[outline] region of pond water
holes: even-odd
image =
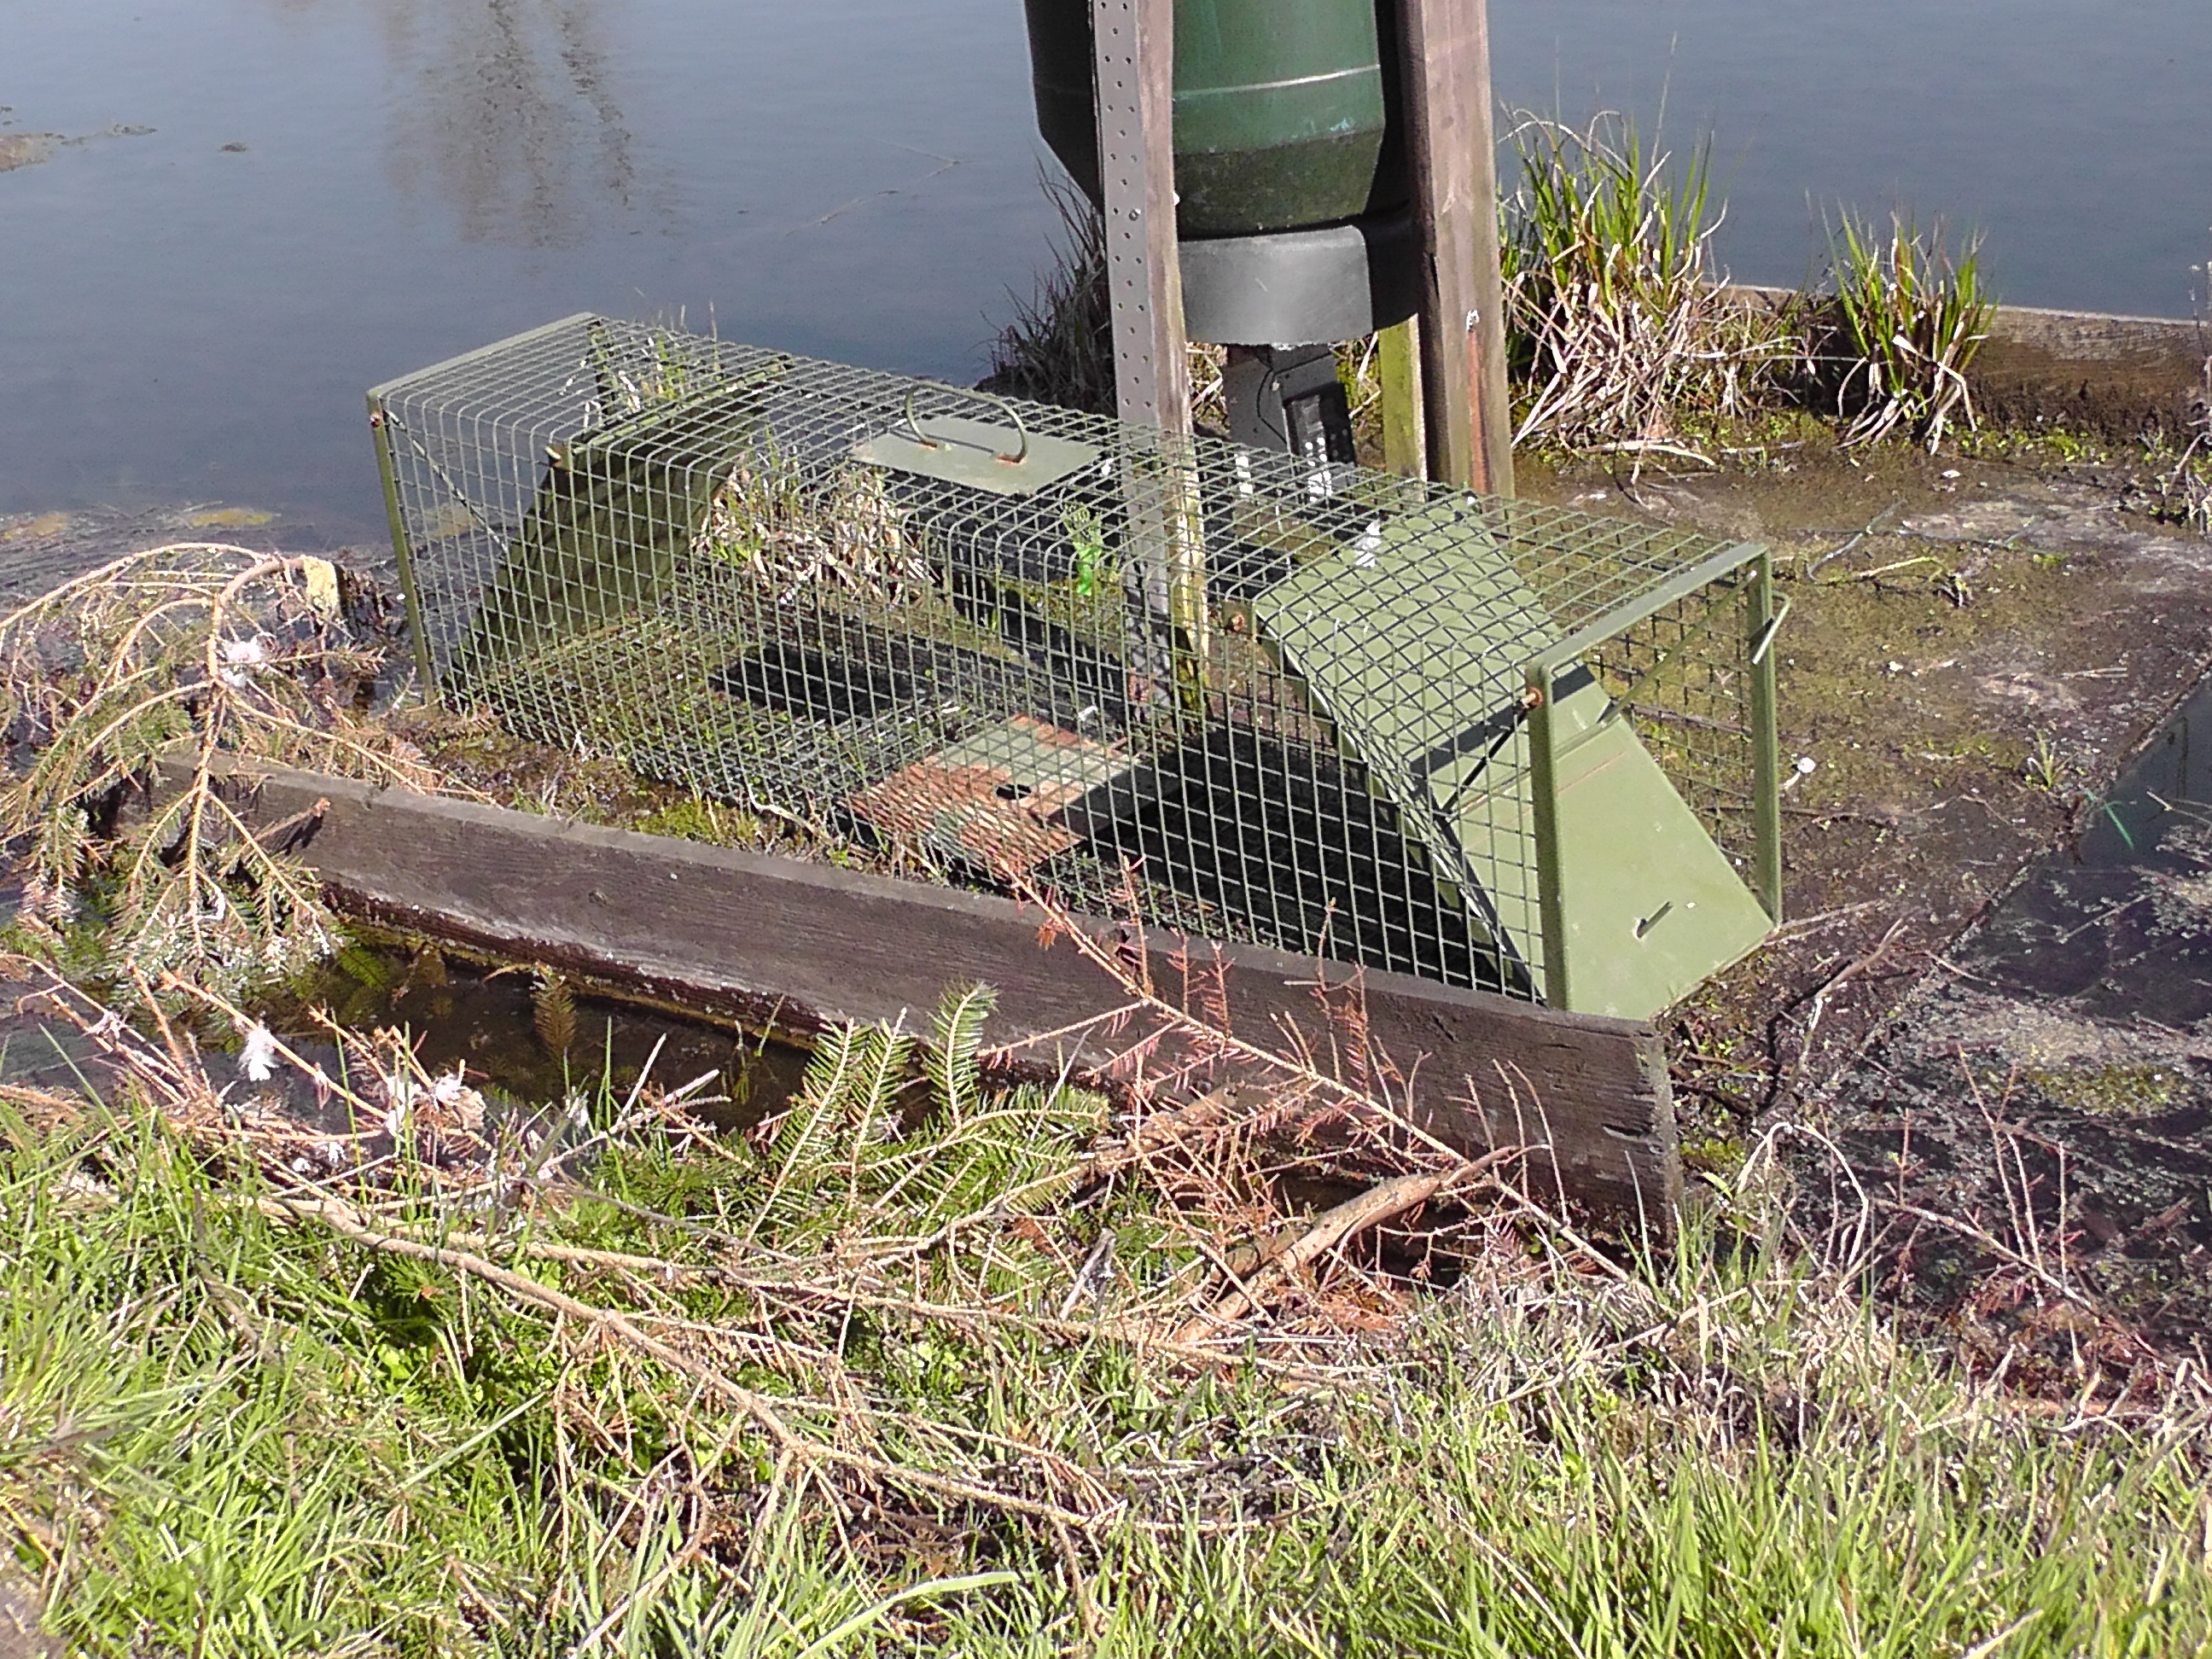
[[[2078,836],[2032,867],[1960,953],[1983,987],[2042,1003],[2062,1004],[2075,1016],[2212,1036],[2212,681],[2207,681],[2168,718],[2111,790],[2086,808]]]
[[[1046,237],[1018,0],[0,0],[0,514],[191,500],[247,502],[286,512],[295,543],[374,543],[381,520],[361,410],[368,384],[574,310],[677,314],[732,336],[899,371],[973,379],[1010,289],[1026,290]],[[2179,315],[2212,239],[2212,125],[2202,118],[2212,9],[2196,0],[2087,7],[2047,0],[1863,0],[1848,6],[1757,0],[1499,0],[1492,7],[1499,98],[1576,114],[1616,103],[1680,143],[1710,128],[1731,213],[1724,245],[1739,277],[1789,282],[1806,275],[1824,202],[1951,212],[1986,227],[1996,281],[2014,301]]]
[[[361,1035],[387,1028],[404,1033],[429,1076],[462,1073],[503,1117],[527,1115],[573,1097],[599,1111],[643,1085],[682,1096],[691,1115],[724,1129],[746,1129],[782,1109],[799,1087],[811,1054],[799,1047],[750,1035],[732,1023],[691,1015],[604,988],[561,982],[558,1009],[548,1001],[546,981],[525,964],[490,964],[474,956],[364,929],[294,986],[264,988],[249,1009],[305,1060],[343,1078],[349,1060],[331,1040],[325,1016]],[[99,1046],[38,1004],[34,976],[0,985],[0,1083],[66,1093],[106,1091],[110,1076]],[[265,1086],[247,1087],[239,1066],[237,1034],[225,1019],[198,1019],[195,1036],[212,1085],[269,1098],[307,1123],[334,1127],[333,1108],[301,1073],[282,1066]],[[0,884],[0,904],[11,915],[21,896],[12,884]]]
[[[684,1091],[696,1116],[722,1127],[748,1127],[781,1109],[800,1081],[809,1056],[805,1049],[749,1036],[735,1025],[684,1016],[628,998],[561,985],[559,1011],[548,1005],[546,981],[521,964],[493,966],[418,939],[410,945],[365,931],[297,987],[265,995],[254,1012],[305,1057],[330,1066],[340,1063],[317,1011],[359,1032],[393,1027],[409,1033],[424,1070],[434,1077],[462,1070],[471,1085],[510,1107],[535,1108],[572,1096],[619,1099],[646,1081],[662,1092]]]

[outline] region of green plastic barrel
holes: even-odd
[[[1338,223],[1401,205],[1407,195],[1390,138],[1389,106],[1396,98],[1387,0],[1176,0],[1174,130],[1179,232],[1184,238],[1248,235]],[[1039,130],[1050,149],[1094,202],[1099,198],[1090,0],[1025,0]]]

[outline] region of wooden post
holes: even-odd
[[[1405,100],[1417,213],[1425,256],[1419,323],[1420,365],[1431,477],[1480,491],[1510,495],[1513,488],[1510,411],[1506,387],[1492,98],[1485,0],[1402,0],[1406,55]]]
[[[1422,405],[1418,317],[1381,331],[1376,346],[1385,468],[1402,477],[1419,479],[1428,476],[1425,412]]]

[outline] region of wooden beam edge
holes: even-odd
[[[1018,901],[759,853],[528,814],[488,805],[316,775],[233,768],[228,786],[252,823],[274,823],[328,804],[295,848],[341,910],[471,946],[635,987],[660,1000],[792,1030],[815,1030],[839,1021],[926,1018],[945,986],[981,979],[1000,992],[994,1042],[1055,1031],[1125,1000],[1106,975],[1064,942],[1047,948],[1041,912]],[[1552,1010],[1512,999],[1232,942],[1193,941],[1088,916],[1079,922],[1119,952],[1148,952],[1162,989],[1178,1006],[1223,994],[1243,1035],[1293,1027],[1327,1049],[1322,994],[1358,999],[1360,1023],[1403,1079],[1393,1091],[1425,1129],[1471,1152],[1508,1143],[1544,1146],[1535,1185],[1595,1210],[1666,1225],[1680,1200],[1681,1172],[1662,1041],[1650,1024]],[[1097,1063],[1103,1050],[1058,1041],[1036,1054],[1040,1071]],[[1201,970],[1194,986],[1173,969],[1179,956]]]

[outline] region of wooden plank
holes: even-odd
[[[1419,479],[1428,476],[1425,412],[1422,404],[1418,317],[1414,317],[1381,332],[1377,338],[1377,359],[1385,469],[1403,477]]]
[[[1420,319],[1421,364],[1431,478],[1481,491],[1510,495],[1513,489],[1510,412],[1506,385],[1491,82],[1485,0],[1404,0],[1405,96],[1416,210],[1425,253]]]
[[[1059,1030],[1119,1005],[1117,989],[1065,939],[1048,944],[1036,910],[1012,901],[764,854],[592,826],[310,775],[278,772],[237,789],[259,822],[274,823],[328,803],[299,851],[341,908],[358,915],[572,971],[625,982],[678,1004],[802,1030],[844,1018],[878,1021],[927,1015],[948,985],[986,981],[1000,991],[992,1041]],[[1506,998],[1238,945],[1200,944],[1191,954],[1220,967],[1219,985],[1237,1031],[1260,1039],[1289,1022],[1325,1046],[1329,1033],[1316,1001],[1323,988],[1362,994],[1368,1036],[1407,1079],[1395,1095],[1433,1134],[1470,1151],[1507,1144],[1539,1147],[1538,1181],[1594,1209],[1665,1222],[1680,1194],[1680,1170],[1662,1047],[1647,1024],[1557,1012]],[[1186,994],[1168,963],[1182,942],[1158,934],[1144,940],[1169,995]],[[1084,925],[1124,952],[1141,943],[1134,929],[1099,920]],[[1104,1058],[1058,1042],[1038,1054],[1048,1067]]]

